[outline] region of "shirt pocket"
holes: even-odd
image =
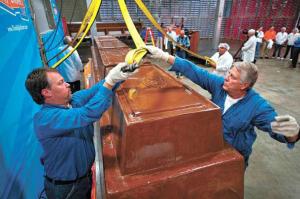
[[[249,122],[247,121],[243,118],[236,117],[232,117],[230,123],[230,130],[233,137],[237,137],[236,136],[241,133],[245,133],[249,127]]]

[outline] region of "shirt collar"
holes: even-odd
[[[46,103],[41,106],[43,107],[52,107],[61,108],[68,109],[72,108],[72,105],[70,104],[66,105],[68,106],[63,105],[49,104]]]

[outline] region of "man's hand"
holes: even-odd
[[[216,68],[216,64],[214,60],[213,60],[209,57],[205,56],[204,58],[206,59],[206,64],[207,64],[215,68]]]
[[[123,81],[125,80],[136,72],[138,71],[136,70],[133,72],[122,72],[122,68],[126,67],[130,68],[127,64],[127,63],[123,62],[125,63],[120,63],[113,68],[113,69],[109,71],[108,75],[105,78],[105,82],[109,84],[109,85],[113,87],[115,84],[121,81]]]
[[[275,121],[271,123],[271,127],[273,132],[279,134],[286,136],[287,138],[296,136],[299,132],[299,125],[294,117],[293,117],[289,115],[282,115],[284,116],[279,116],[275,117]]]
[[[169,56],[170,56],[168,52],[164,52],[164,51],[156,47],[152,46],[146,46],[146,48],[151,55],[150,54],[150,58],[156,59],[160,59],[166,62],[168,62]]]

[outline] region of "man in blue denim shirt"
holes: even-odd
[[[298,64],[298,59],[300,52],[300,33],[297,33],[295,37],[294,46],[292,53],[291,51],[292,55],[292,67],[295,68],[296,68],[297,62]]]
[[[41,68],[33,70],[28,76],[25,84],[27,89],[36,103],[42,105],[40,111],[35,114],[34,119],[34,129],[38,139],[43,147],[44,153],[41,159],[45,170],[45,179],[44,183],[46,195],[50,199],[76,198],[81,199],[90,198],[92,181],[91,176],[91,169],[95,156],[95,151],[93,141],[93,122],[97,121],[108,108],[111,104],[113,94],[112,90],[116,88],[119,82],[126,80],[132,73],[125,73],[121,72],[121,68],[127,65],[124,63],[120,63],[108,73],[104,81],[98,83],[89,89],[79,91],[71,95],[70,85],[64,81],[63,77],[54,69],[48,68]]]
[[[219,106],[222,112],[223,135],[225,140],[244,156],[245,166],[247,166],[249,157],[252,151],[252,146],[257,136],[254,127],[269,133],[270,136],[280,142],[286,143],[289,148],[293,147],[295,142],[299,139],[299,126],[295,118],[288,115],[284,116],[278,116],[274,109],[270,106],[268,102],[252,89],[253,86],[257,80],[258,74],[256,65],[246,62],[235,62],[225,79],[210,73],[194,64],[186,60],[176,57],[176,58],[157,48],[148,46],[147,48],[150,53],[152,58],[159,59],[172,64],[170,70],[180,72],[195,83],[199,85],[206,90],[211,93],[213,102]]]
[[[177,38],[177,43],[183,47],[189,49],[190,47],[190,41],[188,36],[186,35],[185,34],[183,29],[182,31],[181,29],[180,34]],[[176,50],[176,55],[181,58],[186,59],[186,51],[183,50],[177,47]],[[181,74],[180,73],[176,71],[176,76],[177,78],[181,77]]]

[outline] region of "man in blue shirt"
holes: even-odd
[[[142,29],[140,33],[140,35],[143,40],[143,42],[146,36],[146,32],[147,28],[146,27],[142,27]]]
[[[289,148],[293,147],[295,142],[299,140],[299,126],[295,118],[288,115],[284,116],[278,116],[274,109],[270,106],[268,102],[252,89],[252,88],[256,81],[258,76],[257,68],[255,64],[246,62],[235,62],[225,79],[222,77],[214,75],[192,63],[181,58],[172,56],[155,47],[147,46],[147,48],[153,59],[160,59],[172,65],[170,70],[180,72],[195,83],[199,85],[206,90],[211,93],[213,102],[219,106],[222,113],[223,135],[225,140],[244,156],[245,166],[247,166],[249,157],[252,151],[252,146],[257,136],[254,127],[269,133],[270,136],[280,142],[286,143]]]
[[[190,47],[190,41],[188,36],[186,35],[185,34],[184,30],[182,30],[181,29],[180,34],[177,38],[177,43],[183,47],[189,49]],[[185,59],[186,57],[186,51],[183,50],[179,48],[176,48],[176,55],[180,57],[181,58]]]
[[[190,41],[187,35],[186,36],[184,30],[182,30],[181,29],[180,34],[177,38],[177,43],[181,46],[188,49],[190,48]],[[181,58],[186,59],[186,51],[182,50],[182,49],[177,47],[176,50],[176,55]],[[178,78],[182,75],[178,72],[176,72],[177,79]]]
[[[297,33],[295,37],[294,46],[292,53],[291,51],[292,55],[292,68],[296,68],[297,62],[298,62],[298,58],[300,53],[300,33]]]
[[[41,160],[45,170],[45,179],[44,183],[46,195],[50,199],[76,198],[81,199],[90,198],[92,181],[91,176],[91,169],[95,156],[95,151],[93,141],[93,122],[98,121],[104,111],[105,112],[111,104],[114,89],[118,86],[119,82],[126,80],[132,73],[123,73],[120,68],[127,67],[126,63],[120,63],[109,72],[104,81],[99,82],[89,89],[79,91],[71,95],[70,85],[64,81],[63,77],[55,69],[49,68],[39,68],[32,71],[28,76],[26,80],[25,86],[35,102],[41,105],[41,110],[34,115],[34,129],[38,139],[43,147],[44,153]]]

